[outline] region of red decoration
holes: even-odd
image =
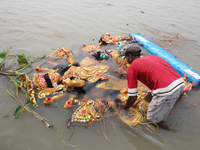
[[[53,101],[53,99],[51,98],[46,98],[47,101],[52,103]]]
[[[83,109],[82,114],[85,114],[87,111],[88,110],[84,110]]]
[[[84,43],[82,43],[82,46],[85,47],[87,45]]]

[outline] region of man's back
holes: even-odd
[[[178,73],[171,67],[169,63],[162,59],[157,56],[151,55],[153,56],[145,56],[137,59],[133,61],[127,71],[127,76],[129,88],[137,88],[137,84],[136,81],[139,80],[147,86],[152,90],[154,90],[167,87],[168,85],[177,79],[181,78],[180,77]]]

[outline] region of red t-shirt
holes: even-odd
[[[172,67],[169,63],[157,56],[153,55],[149,56],[145,56],[134,60],[129,67],[127,71],[128,88],[128,92],[129,96],[136,96],[137,94],[137,80],[141,81],[144,84],[150,89],[153,91],[154,90],[164,88],[171,84],[174,81],[180,78],[180,76]]]

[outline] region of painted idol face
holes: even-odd
[[[60,80],[60,75],[57,73],[52,73],[48,75],[50,76],[49,77],[52,83],[57,82],[57,84]]]

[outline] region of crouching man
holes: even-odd
[[[134,45],[133,45],[128,48],[124,54],[127,61],[130,65],[127,71],[128,91],[128,98],[127,102],[124,107],[124,109],[129,109],[133,105],[137,98],[137,87],[138,83],[137,80],[141,81],[144,84],[151,90],[151,95],[149,107],[147,111],[147,120],[150,122],[154,122],[158,124],[161,128],[168,129],[164,122],[167,118],[172,108],[176,102],[183,92],[184,87],[184,83],[179,75],[172,67],[169,63],[157,56],[151,55],[153,56],[147,56],[141,57],[141,49]]]

